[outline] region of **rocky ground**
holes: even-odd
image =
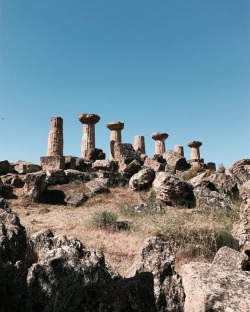
[[[42,171],[39,166],[25,162],[11,164],[6,161],[0,162],[0,191],[2,196],[0,212],[1,225],[0,232],[0,311],[185,311],[250,311],[250,266],[249,262],[250,248],[250,183],[250,160],[241,160],[224,172],[212,171],[202,162],[189,162],[171,151],[162,155],[156,155],[151,159],[139,154],[119,162],[100,160],[85,162],[77,159],[75,168]],[[105,216],[113,219],[108,223],[96,223],[97,217]]]

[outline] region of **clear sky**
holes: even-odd
[[[245,0],[41,0],[0,0],[0,18],[1,22],[0,35],[1,44],[0,65],[0,160],[7,159],[11,161],[24,160],[39,163],[40,157],[46,155],[51,116],[61,116],[64,121],[64,155],[80,156],[82,127],[76,116],[81,113],[96,113],[102,118],[96,126],[96,148],[102,148],[109,156],[109,140],[110,132],[105,125],[112,120],[126,123],[121,137],[124,143],[133,143],[135,135],[145,135],[146,151],[151,158],[154,153],[154,142],[151,138],[152,132],[166,132],[170,135],[166,142],[166,150],[173,150],[174,144],[183,145],[186,158],[190,159],[190,151],[186,144],[192,140],[202,141],[201,154],[205,161],[230,166],[237,160],[250,157],[250,0]]]

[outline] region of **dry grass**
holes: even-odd
[[[26,228],[28,234],[31,234],[42,229],[47,228],[51,229],[55,235],[62,234],[68,237],[77,237],[88,248],[96,248],[102,250],[105,254],[107,262],[123,276],[131,266],[145,238],[152,235],[163,234],[170,238],[179,239],[181,243],[186,244],[188,243],[186,239],[187,233],[196,236],[204,229],[211,229],[212,233],[215,229],[222,229],[230,230],[232,223],[232,214],[222,213],[217,213],[209,211],[194,209],[181,209],[165,206],[164,209],[164,214],[155,214],[123,215],[124,208],[144,202],[151,198],[150,193],[144,192],[142,193],[134,192],[127,187],[111,189],[111,193],[97,195],[89,200],[80,207],[73,207],[22,202],[15,200],[9,201],[11,209],[19,215],[21,222]],[[132,221],[133,226],[132,230],[126,231],[103,230],[97,229],[91,226],[91,219],[94,214],[103,211],[109,211],[118,214],[118,220]],[[184,262],[183,257],[193,259],[193,258],[204,259],[202,253],[198,254],[193,251],[189,252],[186,250],[179,254],[179,261]]]

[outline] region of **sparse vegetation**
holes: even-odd
[[[218,167],[217,171],[220,173],[225,173],[226,169],[223,164],[219,164]]]
[[[143,203],[156,204],[157,200],[154,192],[135,192],[128,188],[119,188],[111,189],[109,194],[100,194],[93,197],[81,206],[76,208],[65,206],[31,203],[27,208],[27,203],[22,208],[21,203],[13,201],[9,204],[13,210],[18,213],[22,224],[26,227],[28,234],[30,234],[45,228],[50,228],[55,235],[63,234],[69,237],[74,236],[81,240],[86,247],[101,249],[105,254],[106,260],[117,270],[123,275],[131,266],[145,238],[154,235],[163,235],[167,239],[175,240],[181,247],[179,259],[182,262],[184,257],[189,258],[189,261],[195,259],[206,261],[210,260],[218,248],[225,245],[235,248],[237,247],[230,233],[233,224],[238,218],[239,207],[240,203],[235,201],[235,209],[230,211],[226,210],[213,211],[207,208],[180,209],[162,204],[163,213],[153,213],[127,214],[125,220],[129,222],[133,225],[133,231],[120,231],[114,230],[118,221],[124,217],[122,213],[121,207],[126,208]],[[47,208],[46,213],[39,212],[44,208]]]
[[[105,229],[114,230],[116,229],[117,219],[118,218],[117,214],[111,211],[106,211],[99,211],[94,213],[90,221],[91,226],[98,229]]]

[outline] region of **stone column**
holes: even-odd
[[[82,141],[81,148],[81,157],[84,158],[87,151],[95,148],[95,124],[99,122],[100,118],[98,115],[92,114],[82,114],[78,115],[78,117],[79,120],[83,125]]]
[[[51,120],[51,126],[49,134],[48,141],[47,156],[63,156],[63,119],[60,117],[52,117]]]
[[[118,122],[109,122],[107,125],[106,124],[107,128],[111,130],[110,137],[110,159],[115,159],[114,154],[114,147],[115,143],[120,143],[122,142],[121,131],[124,127],[124,123]]]
[[[178,154],[179,156],[184,157],[184,151],[183,146],[179,145],[175,145],[174,148],[174,152]]]
[[[198,160],[202,159],[200,157],[200,153],[199,148],[202,144],[202,142],[196,141],[191,141],[186,144],[191,148],[191,160]]]
[[[144,154],[146,153],[145,150],[145,140],[144,136],[136,135],[134,138],[134,147],[135,151],[139,151]]]
[[[165,142],[164,142],[168,137],[169,135],[166,133],[154,133],[153,132],[152,137],[155,141],[155,154],[163,154],[165,151]]]

